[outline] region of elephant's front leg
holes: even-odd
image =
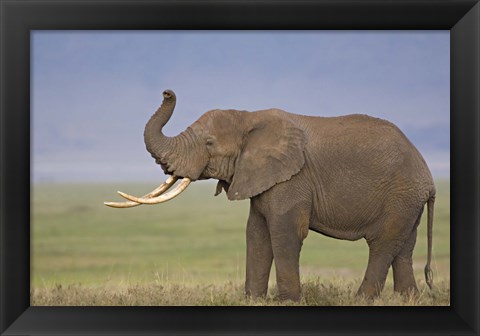
[[[251,206],[247,227],[247,244],[246,279],[245,288],[247,296],[258,297],[263,297],[267,294],[269,276],[273,257],[272,248],[268,228],[264,217],[255,210],[253,206]]]
[[[299,267],[299,263],[300,253],[304,238],[307,237],[309,220],[308,211],[292,210],[283,215],[272,218],[268,221],[270,232],[275,264],[277,285],[280,299],[285,300],[289,299],[295,301],[299,301],[301,294]]]

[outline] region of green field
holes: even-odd
[[[245,274],[245,232],[249,201],[228,202],[224,193],[214,198],[215,184],[208,182],[198,182],[192,184],[183,194],[168,203],[157,205],[145,205],[129,209],[114,209],[104,206],[102,202],[122,200],[115,192],[121,190],[134,195],[144,194],[154,188],[156,184],[36,184],[32,186],[32,273],[32,305],[69,305],[90,304],[95,305],[194,304],[272,304],[274,300],[274,269],[271,278],[272,295],[270,301],[253,303],[243,300],[242,284]],[[310,231],[301,252],[301,271],[304,296],[302,304],[334,304],[331,299],[326,301],[319,298],[323,294],[324,298],[340,292],[345,296],[336,303],[355,304],[354,300],[349,301],[360,282],[367,263],[368,248],[364,240],[353,242],[332,239]],[[450,257],[450,194],[448,181],[437,181],[437,196],[434,225],[432,266],[437,290],[427,294],[422,268],[426,262],[426,214],[422,219],[414,255],[414,267],[419,288],[428,298],[422,301],[409,301],[415,304],[438,305],[449,304]],[[397,304],[399,299],[391,294],[392,280],[390,275],[380,304]]]

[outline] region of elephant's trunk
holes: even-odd
[[[203,168],[198,162],[191,158],[192,154],[198,156],[200,152],[197,138],[190,128],[186,130],[174,137],[165,136],[162,131],[163,127],[167,123],[171,116],[175,107],[176,101],[176,97],[174,92],[170,90],[166,90],[162,93],[164,98],[162,104],[146,124],[144,134],[144,139],[147,149],[150,153],[157,163],[161,165],[165,173],[175,175],[181,177],[187,177],[195,181],[200,175]]]
[[[176,137],[168,137],[163,134],[162,130],[164,126],[170,118],[176,105],[176,97],[174,92],[170,90],[166,90],[162,93],[164,98],[161,105],[146,124],[144,134],[144,139],[146,147],[152,156],[160,164],[165,165],[168,154],[175,150],[177,146],[178,140]]]

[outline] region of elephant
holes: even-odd
[[[176,95],[172,90],[165,90],[161,105],[146,124],[144,134],[146,149],[169,177],[161,186],[141,198],[119,192],[128,202],[104,202],[108,206],[122,208],[165,202],[180,194],[193,180],[218,179],[216,195],[224,191],[229,200],[250,199],[249,217],[246,226],[246,267],[245,294],[249,297],[264,297],[267,292],[271,265],[275,263],[277,288],[280,300],[298,301],[301,297],[299,258],[303,242],[310,230],[337,239],[354,241],[364,238],[369,248],[368,264],[357,294],[370,299],[376,298],[383,289],[390,265],[393,269],[394,291],[402,293],[418,293],[412,266],[412,257],[417,235],[417,230],[425,205],[428,209],[427,226],[428,253],[425,274],[426,283],[432,289],[433,277],[431,268],[433,215],[436,190],[430,170],[419,151],[393,123],[382,119],[359,114],[331,117],[308,116],[290,113],[276,108],[251,112],[238,110],[210,110],[177,136],[165,136],[161,131],[172,115],[176,102]],[[176,180],[182,180],[178,186],[172,188]]]

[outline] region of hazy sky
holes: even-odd
[[[449,31],[395,32],[341,32],[323,31],[301,32],[222,32],[152,31],[148,32],[36,31],[32,33],[32,176],[35,181],[156,181],[163,180],[163,172],[146,151],[143,141],[144,124],[161,103],[163,89],[173,89],[177,95],[177,106],[172,118],[165,128],[166,135],[175,135],[192,123],[206,111],[217,108],[232,108],[250,111],[274,107],[298,114],[328,116],[361,113],[387,119],[397,124],[423,154],[435,177],[449,177],[450,171]]]

